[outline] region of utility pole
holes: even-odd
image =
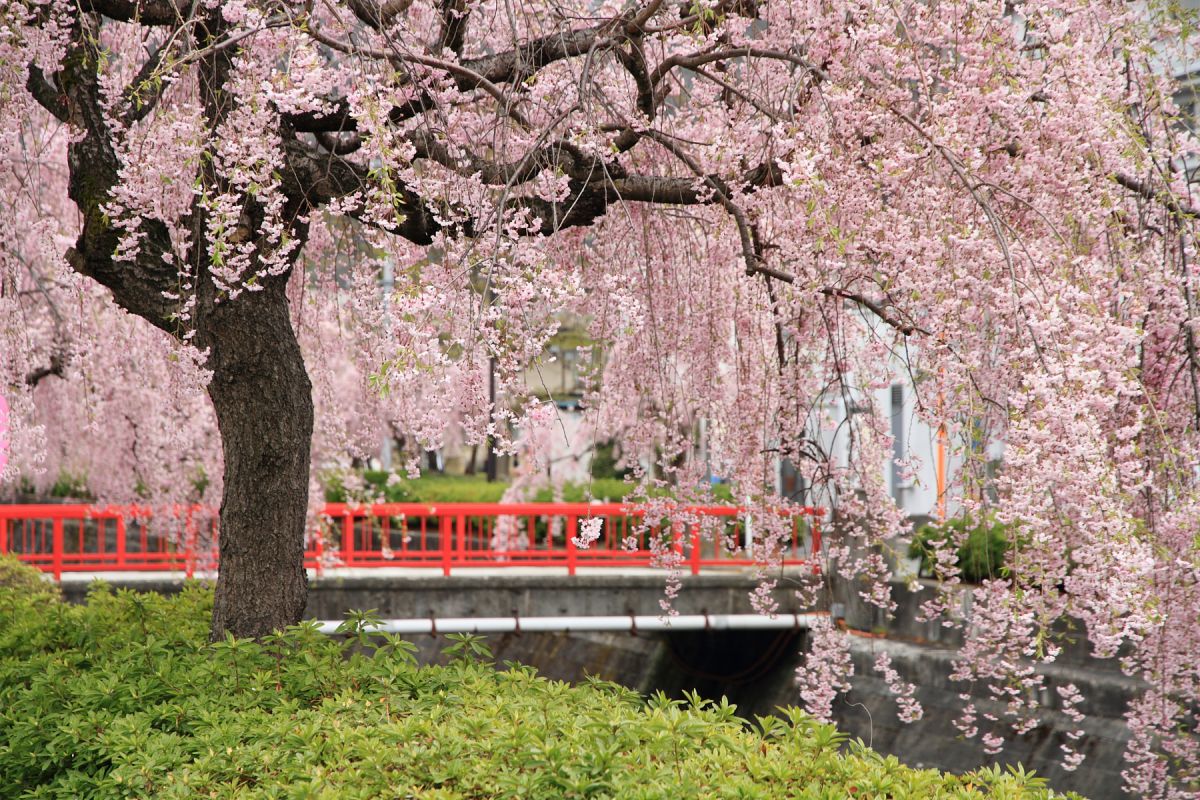
[[[486,439],[486,453],[485,472],[487,482],[496,482],[498,475],[498,466],[494,438],[490,432]],[[496,360],[494,356],[489,358],[489,399],[493,425],[495,420],[496,390],[495,374]]]

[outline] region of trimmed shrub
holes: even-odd
[[[364,481],[372,487],[372,495],[381,495],[388,502],[405,502],[434,504],[451,502],[498,503],[509,484],[501,482],[489,482],[482,476],[423,475],[416,479],[401,479],[388,485],[388,473],[380,471],[367,471],[363,473]],[[622,502],[637,487],[618,478],[595,478],[586,483],[568,483],[563,486],[562,499],[567,502],[586,502],[592,500]],[[327,485],[325,497],[328,502],[344,502],[348,495],[340,479],[332,478]],[[728,485],[713,485],[714,502],[729,502],[731,497]],[[551,502],[554,498],[552,489],[544,488],[535,493],[534,500],[538,502]],[[662,495],[668,492],[655,492]]]
[[[110,591],[94,586],[85,606],[40,602],[21,589],[0,589],[0,788],[11,798],[379,798],[557,800],[561,798],[887,798],[1051,797],[1040,780],[1018,771],[984,770],[960,777],[904,767],[792,709],[750,725],[736,717],[734,706],[693,697],[682,703],[658,695],[647,701],[628,690],[598,680],[576,687],[536,677],[534,670],[511,663],[497,672],[479,638],[458,636],[448,650],[453,660],[448,666],[418,668],[412,656],[413,646],[394,636],[369,636],[370,614],[351,614],[341,638],[326,637],[306,623],[260,641],[206,642],[212,592],[191,584],[177,597]]]
[[[920,575],[927,575],[932,573],[936,561],[934,541],[950,541],[966,532],[966,537],[956,553],[957,564],[963,580],[970,583],[980,583],[985,580],[1006,576],[1005,557],[1016,526],[998,522],[989,517],[981,521],[976,521],[970,518],[957,518],[941,524],[928,524],[921,527],[914,533],[909,550],[909,557],[920,559]]]
[[[616,455],[617,444],[614,440],[595,445],[590,464],[590,475],[595,479],[612,479],[623,480],[630,470],[617,468],[618,459]]]
[[[44,602],[52,602],[61,600],[61,594],[56,585],[47,580],[41,571],[23,563],[15,556],[10,554],[1,554],[0,559],[0,590],[7,589],[19,592],[25,595],[35,597]]]

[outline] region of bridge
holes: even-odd
[[[676,619],[677,626],[705,627],[783,625],[727,617],[752,613],[747,594],[756,585],[750,567],[769,559],[776,577],[806,581],[818,572],[815,555],[821,548],[821,509],[800,507],[781,515],[788,535],[765,539],[762,525],[743,509],[731,506],[682,506],[651,512],[630,504],[568,503],[328,504],[324,507],[307,539],[305,561],[310,573],[309,618],[338,619],[349,608],[374,608],[383,616],[419,619],[407,624],[450,633],[446,619],[493,619],[492,623],[471,622],[515,629],[543,624],[606,625],[652,628],[662,613],[666,567],[684,587],[673,607],[691,620]],[[90,581],[99,577],[112,585],[167,592],[177,591],[185,578],[215,576],[220,552],[217,510],[197,505],[154,510],[142,506],[0,505],[0,553],[11,553],[61,582],[66,597],[81,600]],[[580,540],[581,521],[600,520],[595,542]],[[779,611],[795,615],[810,611],[785,604]],[[554,618],[555,623],[537,623],[535,618]]]
[[[608,503],[453,503],[439,504],[393,503],[358,505],[331,502],[324,507],[307,539],[305,565],[319,575],[329,570],[414,569],[439,571],[446,576],[465,568],[559,567],[574,576],[581,568],[641,568],[664,565],[696,575],[707,570],[746,567],[765,561],[788,567],[817,567],[813,556],[821,547],[820,509],[808,507],[779,512],[790,528],[789,536],[755,540],[756,523],[745,510],[731,506],[680,506],[649,514],[640,506]],[[156,511],[143,506],[32,505],[0,505],[0,554],[9,553],[61,580],[64,573],[139,572],[182,572],[187,576],[216,571],[220,552],[217,510],[202,506],[178,506]],[[580,541],[580,522],[599,519],[599,529],[591,543]]]

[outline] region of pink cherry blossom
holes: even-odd
[[[101,500],[170,503],[233,497],[216,416],[205,394],[221,384],[221,320],[259,302],[292,328],[259,343],[276,367],[284,339],[303,353],[316,423],[308,454],[310,512],[330,475],[350,475],[387,435],[404,440],[398,462],[414,470],[424,450],[492,443],[500,453],[537,452],[548,403],[535,377],[564,329],[578,341],[586,431],[597,441],[618,440],[648,516],[690,530],[686,503],[712,501],[710,478],[725,479],[754,528],[748,547],[762,565],[755,608],[772,611],[771,575],[790,532],[782,520],[801,503],[829,507],[822,574],[853,580],[863,600],[891,614],[890,578],[908,526],[887,485],[889,461],[905,476],[933,454],[914,441],[900,447],[875,393],[903,380],[920,423],[948,434],[948,508],[1010,524],[1009,574],[978,587],[963,586],[949,535],[933,558],[938,581],[924,608],[967,634],[953,677],[982,687],[992,719],[966,704],[959,729],[994,749],[1000,729],[1030,730],[1049,687],[1042,666],[1062,652],[1065,618],[1147,689],[1129,708],[1128,788],[1151,797],[1184,797],[1200,778],[1194,710],[1200,698],[1194,655],[1200,636],[1200,369],[1195,142],[1177,74],[1196,61],[1196,29],[1173,4],[1067,0],[1014,3],[772,0],[504,3],[493,0],[299,3],[21,0],[0,5],[0,309],[0,391],[11,406],[3,496],[77,477]],[[801,679],[802,697],[824,716],[850,674],[844,634],[819,627]],[[658,542],[656,554],[676,593],[684,551]],[[780,462],[794,464],[802,497],[780,498]],[[724,545],[729,531],[709,524],[701,534]],[[825,584],[800,590],[809,601],[828,599]],[[291,421],[267,413],[257,433]],[[1057,699],[1064,709],[1085,707],[1072,692]]]

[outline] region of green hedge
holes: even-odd
[[[363,478],[389,502],[439,503],[456,502],[498,503],[509,484],[501,482],[487,482],[483,476],[424,475],[416,479],[404,479],[388,484],[388,473],[380,471],[366,471]],[[587,483],[568,483],[563,486],[562,499],[567,502],[584,502],[594,499],[621,502],[637,487],[618,478],[596,478]],[[348,496],[339,479],[332,479],[327,482],[326,497],[327,502],[344,502]],[[730,494],[727,485],[714,486],[714,499],[719,502],[729,502]],[[546,488],[537,492],[534,499],[539,502],[551,502],[554,498],[552,490]]]
[[[18,592],[27,599],[41,599],[46,602],[61,599],[61,593],[55,584],[46,579],[42,572],[24,564],[14,555],[5,554],[0,556],[0,590],[9,590]]]
[[[918,529],[914,534],[909,551],[910,557],[919,558],[921,575],[931,574],[935,563],[933,541],[947,540],[953,535],[960,535],[965,531],[966,537],[956,553],[956,562],[963,580],[970,583],[980,583],[984,580],[1007,576],[1005,557],[1016,530],[1015,526],[998,522],[989,517],[977,522],[973,518],[960,517],[941,524],[927,524]]]
[[[366,615],[351,616],[342,639],[328,638],[305,624],[262,642],[230,639],[210,646],[205,636],[212,595],[191,584],[176,598],[94,588],[85,607],[40,600],[20,590],[0,589],[0,792],[6,798],[325,798],[517,799],[602,798],[848,798],[1050,797],[1038,778],[988,769],[961,778],[905,767],[854,742],[843,752],[844,737],[795,710],[749,725],[736,717],[732,706],[693,699],[683,704],[657,696],[647,702],[629,690],[598,681],[576,687],[539,678],[532,669],[512,664],[497,672],[479,640],[460,636],[449,649],[454,660],[446,667],[417,667],[404,640],[363,635]]]

